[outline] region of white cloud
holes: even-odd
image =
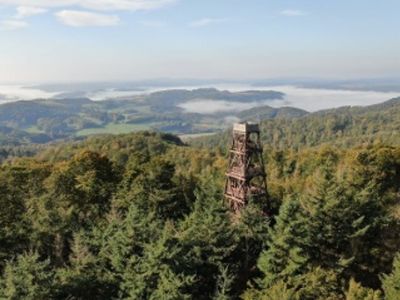
[[[196,20],[194,21],[189,24],[191,27],[203,27],[215,24],[218,24],[223,23],[227,21],[227,19],[223,18],[202,18],[204,19]]]
[[[307,13],[303,11],[299,10],[295,10],[287,9],[288,10],[284,10],[280,12],[281,15],[290,17],[303,16],[307,15]]]
[[[60,21],[66,25],[78,27],[85,26],[113,26],[118,24],[120,20],[118,16],[114,15],[101,14],[92,12],[80,11],[79,8],[97,11],[142,11],[158,9],[177,2],[181,0],[0,0],[0,6],[14,6],[17,12],[14,16],[10,16],[7,20],[0,21],[0,30],[7,30],[23,28],[28,26],[28,23],[21,20],[31,16],[44,13],[51,9],[62,9],[55,14]],[[162,27],[165,25],[158,22],[143,22],[142,25],[152,27]]]
[[[28,23],[24,21],[18,20],[2,20],[4,21],[0,21],[0,30],[6,31],[11,30],[16,30],[24,28],[28,26]]]
[[[29,6],[20,6],[15,9],[17,10],[16,14],[8,19],[0,21],[0,30],[4,31],[15,30],[16,30],[28,27],[29,24],[25,21],[21,19],[23,19],[27,17],[47,12],[47,10],[42,8]]]
[[[17,12],[15,16],[16,19],[22,19],[31,16],[41,14],[47,12],[47,9],[42,8],[38,7],[26,6],[20,6],[18,7],[17,8]]]
[[[61,22],[66,25],[74,27],[97,26],[114,26],[118,24],[120,20],[118,16],[95,13],[91,12],[70,10],[63,10],[55,14],[59,20]]]
[[[63,7],[63,8],[70,7],[79,7],[94,10],[101,10],[105,11],[110,10],[114,11],[119,10],[135,11],[142,10],[151,10],[161,8],[167,5],[177,2],[179,0],[35,0],[34,5],[38,7],[48,8]],[[32,6],[33,0],[0,0],[0,5],[21,6]]]

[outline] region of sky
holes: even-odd
[[[35,83],[65,81],[102,81],[135,80],[157,78],[249,79],[262,78],[350,78],[399,77],[400,63],[400,1],[396,0],[228,0],[0,0],[0,83]]]

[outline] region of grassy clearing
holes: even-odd
[[[77,136],[85,136],[97,134],[122,134],[127,133],[144,130],[148,130],[151,129],[150,125],[146,124],[118,124],[112,123],[105,126],[106,127],[96,128],[92,128],[81,130],[76,133]]]
[[[207,136],[212,136],[219,132],[208,132],[206,133],[199,133],[191,134],[187,134],[177,135],[184,141],[186,141],[195,138]]]
[[[38,134],[43,133],[45,132],[41,130],[36,126],[32,126],[23,130],[25,131],[32,134]]]

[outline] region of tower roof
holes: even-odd
[[[246,133],[257,132],[261,131],[259,129],[259,125],[255,123],[250,123],[244,122],[242,123],[237,123],[233,125],[233,131],[236,132],[241,132]]]

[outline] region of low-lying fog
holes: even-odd
[[[8,102],[13,102],[21,100],[27,100],[40,99],[38,98],[45,99],[54,97],[60,93],[56,92],[49,92],[42,90],[34,88],[27,87],[20,85],[0,85],[0,104]]]
[[[303,109],[311,112],[323,109],[334,108],[345,106],[365,106],[380,103],[400,96],[400,93],[386,92],[362,91],[335,90],[321,89],[298,88],[291,86],[281,86],[277,87],[269,87],[274,90],[277,89],[286,94],[284,101],[278,100],[272,101],[268,104],[274,107],[291,106]]]
[[[261,102],[252,102],[242,103],[222,101],[218,101],[201,99],[188,102],[178,105],[188,112],[206,113],[225,112],[232,112],[244,110],[263,105],[268,105],[274,107],[290,106],[303,109],[311,112],[319,110],[344,106],[365,106],[375,104],[386,101],[392,98],[399,97],[400,93],[364,91],[330,90],[326,89],[318,89],[302,88],[291,86],[273,86],[264,88],[256,88],[259,90],[273,90],[285,93],[284,99],[269,100]],[[227,89],[231,91],[241,91],[252,88],[249,87],[232,87]],[[224,89],[222,86],[216,88]]]
[[[285,93],[284,99],[269,100],[258,102],[238,102],[220,101],[205,99],[198,99],[187,102],[180,105],[185,111],[207,114],[219,112],[236,112],[263,105],[269,105],[275,107],[290,106],[304,109],[311,112],[323,109],[334,108],[344,106],[364,106],[379,103],[400,96],[400,94],[391,92],[357,91],[303,88],[292,86],[275,86],[256,88],[249,85],[225,85],[214,85],[214,87],[223,90],[228,90],[234,92],[248,90],[273,90]],[[30,100],[40,98],[52,98],[63,94],[63,91],[57,92],[51,92],[29,87],[6,85],[8,86],[0,86],[0,103],[22,100]],[[166,89],[154,87],[143,90],[134,89],[121,91],[112,89],[84,92],[82,95],[94,100],[99,101],[122,96],[127,97]],[[188,86],[186,87],[175,87],[183,89],[193,89],[205,86]]]

